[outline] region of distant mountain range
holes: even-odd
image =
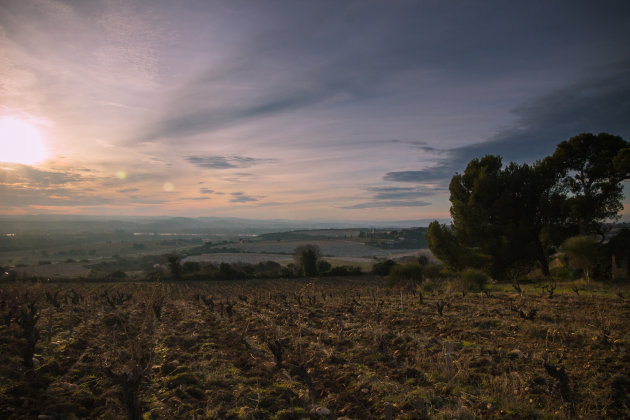
[[[328,221],[324,220],[304,221],[276,219],[268,220],[210,217],[142,217],[108,216],[60,215],[0,215],[0,233],[101,233],[110,233],[118,231],[145,233],[220,233],[243,234],[257,234],[291,230],[310,229],[374,228],[396,228],[425,227],[434,219],[425,219],[402,221],[375,221],[371,222],[353,221]]]

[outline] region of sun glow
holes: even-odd
[[[45,142],[39,129],[35,123],[25,119],[13,116],[4,116],[0,118],[0,162],[15,163],[30,165],[40,162],[46,159],[48,152]]]

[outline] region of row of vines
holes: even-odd
[[[0,366],[0,418],[232,418],[236,419],[351,418],[508,418],[566,416],[630,418],[630,303],[621,296],[589,294],[508,293],[458,294],[445,290],[387,289],[380,277],[200,283],[84,284],[13,284],[0,287],[0,344],[3,362]]]

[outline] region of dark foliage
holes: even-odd
[[[511,163],[504,167],[501,157],[489,155],[470,161],[463,173],[454,175],[449,186],[450,194],[452,223],[450,227],[434,222],[429,226],[427,241],[432,252],[449,268],[458,271],[466,267],[483,268],[496,279],[503,280],[512,273],[537,263],[545,276],[549,275],[549,257],[564,240],[579,233],[604,235],[606,228],[605,221],[616,218],[622,206],[622,181],[628,178],[628,142],[619,137],[603,133],[598,135],[582,134],[559,144],[553,155],[532,165]]]

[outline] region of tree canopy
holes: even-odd
[[[545,275],[549,274],[548,257],[566,238],[579,234],[603,234],[605,222],[615,218],[622,207],[622,181],[628,178],[630,163],[630,145],[620,137],[603,133],[598,135],[582,134],[560,143],[552,156],[531,164],[503,163],[500,156],[489,155],[470,161],[463,173],[454,175],[449,185],[452,223],[449,227],[434,221],[429,227],[427,241],[432,252],[449,268],[459,270],[468,267],[482,268],[496,278],[502,278],[511,272],[522,270],[537,262]]]
[[[318,274],[317,264],[321,257],[321,251],[317,245],[309,244],[300,245],[294,249],[294,258],[297,265],[305,276],[314,276]]]
[[[553,155],[545,160],[559,172],[561,185],[567,193],[566,199],[568,209],[567,222],[577,226],[581,234],[595,233],[603,235],[602,225],[605,221],[617,218],[619,212],[623,207],[621,202],[623,194],[621,181],[628,178],[630,157],[630,144],[620,137],[604,133],[597,135],[584,133],[563,142],[558,145]]]

